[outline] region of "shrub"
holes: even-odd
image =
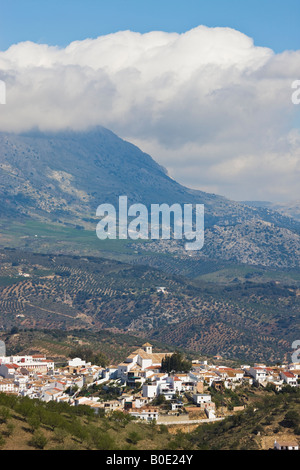
[[[6,430],[6,434],[7,436],[11,436],[12,435],[15,428],[15,425],[14,424],[9,422],[6,427],[7,428]]]
[[[135,431],[133,431],[129,433],[127,441],[135,445],[142,439],[140,435]]]
[[[30,416],[27,420],[27,422],[30,427],[32,432],[33,432],[38,429],[40,425],[40,421],[38,417],[36,416]]]
[[[0,447],[4,447],[3,446],[5,443],[4,437],[0,434]]]
[[[43,450],[47,443],[47,439],[44,434],[40,431],[35,431],[32,438],[29,443],[29,444],[37,449]]]
[[[63,443],[66,438],[68,434],[64,429],[56,428],[54,430],[54,435],[53,439],[58,442],[61,443]]]
[[[0,423],[6,423],[7,421],[10,417],[10,413],[9,409],[5,407],[1,407],[0,410]]]

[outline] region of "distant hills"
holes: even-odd
[[[109,329],[114,332],[140,336],[141,341],[150,340],[211,356],[217,354],[225,358],[247,361],[274,363],[279,360],[290,360],[292,342],[300,336],[299,322],[300,310],[299,282],[292,279],[283,282],[269,280],[260,272],[248,272],[243,281],[213,283],[206,277],[188,281],[184,276],[173,276],[147,266],[135,266],[98,257],[70,256],[28,252],[14,249],[0,249],[0,330],[10,331],[14,326],[21,330],[34,328],[67,331],[78,329],[94,332]],[[160,286],[166,287],[166,293],[157,292]],[[45,343],[41,342],[40,347],[45,348]],[[32,341],[27,347],[33,347]]]
[[[205,205],[205,245],[201,252],[195,254],[196,258],[217,259],[249,264],[283,268],[298,267],[300,259],[300,221],[270,207],[256,207],[258,205],[238,203],[217,195],[189,189],[179,184],[168,176],[165,169],[159,165],[148,155],[135,146],[121,139],[110,131],[101,127],[85,132],[70,131],[53,133],[42,133],[38,131],[18,135],[5,133],[0,133],[0,211],[2,220],[34,220],[71,226],[88,230],[95,230],[97,221],[96,209],[99,204],[106,202],[117,205],[119,195],[127,195],[130,203],[142,203],[148,205],[155,203],[196,203]],[[149,244],[149,250],[160,251],[160,244]],[[178,256],[185,255],[182,246]],[[168,247],[164,246],[163,251],[168,253]]]
[[[267,201],[245,201],[244,203],[249,206],[253,207],[264,208],[270,209],[274,211],[277,211],[283,215],[286,216],[292,217],[298,221],[300,221],[300,199],[284,203],[274,203]]]

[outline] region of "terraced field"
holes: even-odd
[[[259,283],[253,280],[216,283],[204,281],[200,277],[189,281],[181,276],[176,276],[144,266],[135,266],[103,258],[37,254],[10,249],[0,251],[0,324],[3,330],[8,330],[15,326],[19,328],[44,328],[68,330],[83,329],[98,331],[104,328],[122,332],[129,332],[168,343],[173,346],[186,347],[190,350],[206,354],[249,360],[274,361],[290,358],[292,342],[300,337],[299,324],[299,289],[296,279],[289,279],[289,285],[279,281]],[[159,286],[166,286],[167,294],[156,291]]]

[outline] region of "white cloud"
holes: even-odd
[[[252,39],[234,29],[199,27],[183,34],[159,32],[143,34],[126,31],[72,43],[64,49],[29,42],[19,43],[0,53],[0,78],[7,84],[7,105],[0,107],[0,129],[4,131],[23,131],[37,126],[44,130],[56,130],[66,128],[83,129],[100,123],[139,146],[167,168],[172,176],[185,185],[218,193],[237,199],[256,199],[285,200],[299,198],[300,131],[292,128],[300,109],[291,102],[291,83],[300,77],[300,51],[289,51],[276,55],[272,50],[255,46]]]

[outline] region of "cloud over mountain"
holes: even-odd
[[[21,132],[37,126],[42,130],[83,129],[100,124],[138,145],[168,169],[170,174],[183,184],[199,189],[216,192],[237,199],[289,200],[299,198],[300,149],[299,108],[291,103],[291,83],[300,77],[300,51],[288,51],[276,55],[272,50],[255,46],[252,39],[233,29],[200,26],[183,34],[158,32],[143,34],[127,31],[71,43],[65,49],[29,42],[19,43],[0,53],[0,78],[7,83],[7,104],[0,107],[0,130]]]

